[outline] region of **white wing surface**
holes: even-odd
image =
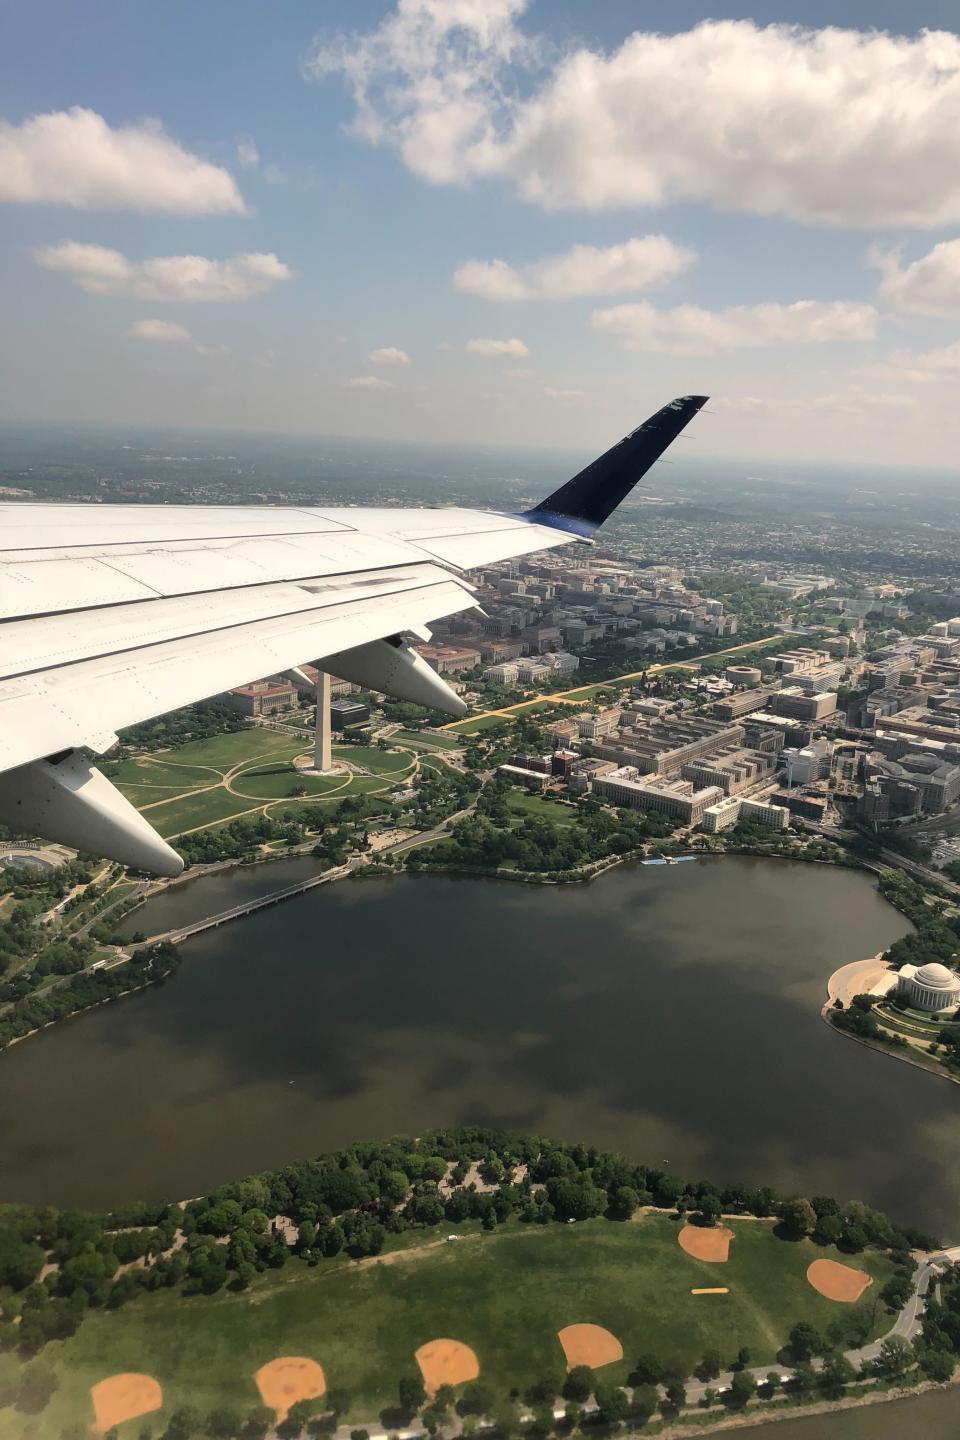
[[[177,873],[183,864],[140,815],[79,753],[109,751],[119,729],[267,675],[320,659],[344,677],[459,714],[463,703],[401,637],[478,603],[463,570],[567,543],[594,530],[704,402],[688,396],[666,408],[532,512],[517,517],[460,509],[45,505],[0,505],[0,821],[163,873]]]

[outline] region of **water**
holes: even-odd
[[[139,1195],[190,1196],[222,1180],[355,1139],[459,1121],[498,1123],[592,1141],[691,1174],[863,1198],[953,1240],[960,1238],[960,1131],[955,1087],[834,1035],[818,1018],[826,977],[838,963],[872,954],[908,929],[865,876],[835,869],[733,858],[675,867],[621,867],[590,887],[542,888],[441,877],[340,883],[185,944],[184,966],[171,983],[53,1028],[0,1056],[0,1198],[98,1206]],[[770,1440],[901,1440],[905,1433],[943,1440],[960,1430],[960,1392],[949,1391],[869,1409],[778,1423]],[[310,860],[295,859],[261,869],[206,877],[154,900],[130,922],[152,932],[219,910],[312,872]]]
[[[960,1430],[960,1390],[950,1389],[858,1409],[783,1421],[761,1427],[761,1433],[769,1440],[849,1440],[955,1440]]]
[[[872,953],[906,931],[906,921],[882,901],[868,877],[842,870],[745,858],[658,869],[620,868],[589,887],[525,887],[450,878],[353,881],[334,885],[189,942],[180,974],[168,984],[53,1028],[0,1056],[0,1198],[99,1206],[138,1196],[189,1196],[226,1179],[363,1137],[462,1121],[490,1122],[592,1141],[694,1176],[768,1182],[782,1189],[855,1196],[956,1239],[960,1144],[954,1087],[831,1033],[818,1017],[826,977],[837,964]],[[192,906],[213,890],[220,909],[248,877],[217,877],[184,892]],[[175,892],[150,907],[167,924]]]
[[[246,867],[234,868],[175,884],[144,905],[130,912],[116,928],[117,934],[126,941],[139,932],[155,935],[191,924],[320,873],[321,863],[307,854]]]

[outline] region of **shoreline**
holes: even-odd
[[[642,848],[628,852],[589,862],[576,870],[552,873],[511,871],[497,868],[462,865],[444,865],[408,868],[406,864],[397,869],[380,864],[375,857],[370,864],[330,876],[328,883],[349,879],[373,879],[445,875],[463,878],[503,881],[514,884],[543,885],[588,884],[628,861],[640,864],[651,859]],[[211,862],[194,875],[187,871],[161,885],[138,901],[122,918],[126,922],[151,900],[163,896],[171,890],[208,877],[240,869],[253,870],[309,855],[309,848],[299,847],[291,852],[258,857],[252,860],[241,858]],[[809,864],[873,873],[872,867],[842,853],[839,859],[761,852],[751,849],[733,847],[719,851],[692,849],[664,859],[664,868],[670,868],[672,861],[721,860],[729,856]],[[149,989],[161,982],[157,980],[123,991],[45,1023],[12,1040],[0,1051],[0,1056],[14,1046],[55,1026],[112,1002]],[[135,943],[137,949],[148,948],[162,942],[172,931],[162,931],[139,942],[123,942],[124,958],[108,968],[115,970],[128,963],[133,956],[127,947]],[[936,1074],[931,1068],[905,1055],[896,1055],[917,1068]],[[884,1047],[854,1036],[849,1036],[870,1048],[892,1053]],[[828,1023],[829,997],[821,1011],[821,1019]],[[960,1077],[942,1076],[960,1084]],[[188,936],[177,945],[186,945],[192,936]],[[295,899],[300,895],[294,894],[284,898]],[[206,916],[199,923],[214,917]]]
[[[731,1414],[718,1418],[716,1422],[702,1425],[672,1421],[658,1432],[659,1440],[688,1440],[691,1435],[708,1435],[775,1424],[792,1419],[805,1420],[820,1415],[832,1415],[876,1405],[901,1401],[905,1402],[925,1394],[955,1390],[960,1384],[960,1373],[948,1382],[925,1380],[916,1385],[881,1391],[875,1391],[834,1401],[818,1401],[808,1405],[793,1405],[786,1401],[772,1410]]]

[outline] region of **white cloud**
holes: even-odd
[[[693,251],[675,243],[663,235],[651,234],[602,249],[585,244],[575,245],[567,252],[516,268],[499,259],[487,262],[472,260],[460,266],[453,276],[456,290],[492,300],[505,301],[541,299],[546,300],[617,294],[654,287],[674,278],[692,265],[696,258]]]
[[[97,112],[77,106],[69,110],[32,116],[19,125],[0,119],[0,201],[40,204],[59,204],[81,209],[120,209],[187,214],[244,212],[245,204],[231,175],[224,169],[209,163],[181,147],[154,121],[113,128]]]
[[[953,317],[960,316],[960,239],[938,243],[929,253],[911,264],[902,265],[900,251],[884,252],[875,248],[869,253],[869,262],[881,272],[880,294],[883,298],[898,309],[917,314]]]
[[[375,31],[318,46],[307,68],[316,76],[341,73],[353,94],[357,137],[397,148],[408,168],[433,183],[463,183],[478,177],[503,176],[528,200],[547,207],[659,206],[674,201],[702,201],[717,208],[848,226],[929,226],[960,221],[960,168],[956,163],[956,137],[960,124],[960,36],[948,31],[922,31],[911,37],[845,29],[711,19],[678,34],[632,33],[610,54],[582,47],[559,52],[518,26],[528,0],[401,0]]]
[[[544,387],[543,393],[546,398],[557,401],[571,401],[584,398],[584,392],[576,389],[559,389],[551,387]]]
[[[716,397],[711,401],[718,413],[742,415],[768,422],[787,420],[803,423],[820,418],[835,418],[849,420],[869,419],[871,424],[881,420],[898,424],[917,413],[917,400],[900,392],[880,391],[853,384],[846,389],[811,395]]]
[[[464,153],[483,137],[493,140],[491,97],[497,93],[501,67],[523,57],[530,45],[513,23],[526,8],[527,0],[399,0],[395,11],[367,36],[349,36],[319,43],[306,64],[307,73],[317,78],[341,72],[351,89],[356,106],[354,134],[370,142],[396,144],[410,169],[435,182],[451,183],[461,179]]]
[[[237,143],[236,150],[238,164],[243,168],[254,169],[260,165],[260,155],[255,142],[251,139],[245,139]]]
[[[404,351],[396,347],[384,347],[373,350],[368,357],[374,364],[407,366],[411,363],[409,355]]]
[[[193,338],[189,330],[179,324],[158,319],[147,319],[133,323],[128,332],[129,337],[160,343],[193,343]]]
[[[531,379],[534,375],[534,370],[524,367],[512,367],[503,370],[502,373],[505,378],[513,380],[523,381]]]
[[[374,389],[386,389],[395,388],[392,382],[387,381],[377,376],[368,375],[352,377],[346,382],[348,386],[353,388]]]
[[[960,369],[960,341],[953,344],[922,353],[911,357],[914,368],[927,373],[941,375],[954,373]]]
[[[523,341],[517,338],[504,339],[476,338],[468,341],[465,349],[470,353],[486,356],[509,356],[519,358],[529,358],[530,351]]]
[[[293,272],[273,253],[243,253],[222,261],[189,255],[151,258],[143,261],[131,261],[120,252],[103,246],[68,241],[34,251],[34,258],[43,267],[65,274],[87,292],[94,295],[166,302],[231,302],[248,300],[290,278]]]
[[[592,316],[593,329],[619,337],[625,349],[688,355],[712,355],[750,347],[781,345],[805,345],[841,341],[864,341],[874,338],[877,314],[872,306],[847,302],[820,302],[804,300],[788,304],[762,304],[711,311],[689,304],[662,311],[644,301],[595,311]]]
[[[222,344],[210,345],[197,341],[187,328],[179,324],[158,319],[148,319],[135,322],[127,332],[128,337],[162,345],[186,345],[198,355],[210,357],[229,355],[229,348]]]

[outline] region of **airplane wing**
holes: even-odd
[[[117,730],[261,677],[316,661],[344,678],[455,714],[464,713],[463,703],[401,636],[425,635],[428,623],[478,605],[464,570],[587,538],[601,524],[704,404],[706,396],[675,399],[530,512],[518,516],[461,509],[0,504],[0,822],[159,873],[178,874],[183,861],[82,753],[106,753],[116,742]]]

